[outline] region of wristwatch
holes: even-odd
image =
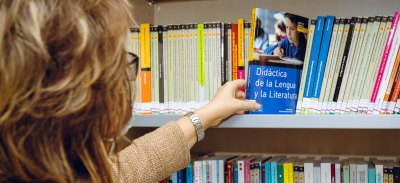
[[[193,124],[194,125],[197,136],[197,142],[198,142],[204,139],[205,133],[200,120],[199,116],[192,111],[193,112],[189,112],[184,115],[185,116],[186,116],[190,119]]]

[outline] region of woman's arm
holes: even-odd
[[[129,147],[118,153],[119,163],[114,163],[113,170],[115,179],[120,182],[154,182],[169,176],[170,174],[187,166],[190,159],[190,149],[197,141],[197,135],[194,126],[188,117],[183,117],[175,122],[170,123],[134,141]],[[195,111],[199,117],[204,130],[210,127],[219,125],[222,120],[236,113],[241,113],[245,110],[257,110],[262,106],[255,102],[242,101],[245,97],[245,93],[239,89],[245,87],[245,80],[235,80],[227,83],[219,89],[214,98],[205,106]],[[114,162],[117,162],[117,158],[113,157]]]

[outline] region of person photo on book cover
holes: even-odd
[[[234,114],[259,109],[260,105],[253,101],[244,101],[245,93],[239,89],[245,87],[246,82],[242,80],[230,81],[220,87],[211,101],[206,105],[163,125],[157,129],[134,140],[128,139],[126,149],[115,143],[120,140],[132,117],[132,83],[128,79],[136,79],[138,71],[138,57],[126,50],[126,41],[130,27],[137,27],[132,17],[132,7],[127,0],[100,1],[96,0],[50,0],[46,1],[28,0],[0,0],[0,163],[0,182],[100,182],[104,183],[119,182],[146,183],[159,181],[188,166],[191,158],[190,149],[205,136],[204,132],[207,128],[219,125],[223,120]],[[166,122],[153,121],[160,125]],[[131,64],[133,71],[128,73]]]
[[[302,32],[300,32],[298,28],[299,24],[300,21],[301,23],[300,17],[289,13],[285,13],[284,15],[285,19],[286,31],[286,37],[282,40],[281,41],[277,40],[278,42],[277,44],[267,47],[269,48],[264,49],[264,54],[280,56],[281,57],[286,57],[293,58],[297,59],[301,61],[304,61],[305,54],[307,41],[306,39],[306,35]]]
[[[256,26],[255,28],[257,33],[256,37],[257,36],[254,41],[254,49],[257,50],[255,51],[260,50],[260,52],[265,49],[269,46],[269,42],[268,33],[264,30],[262,22],[259,17],[258,19],[257,17],[256,22]]]

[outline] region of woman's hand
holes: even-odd
[[[206,128],[219,125],[221,121],[229,117],[234,114],[239,114],[244,112],[242,111],[251,111],[259,109],[262,106],[256,102],[244,101],[245,97],[245,93],[239,89],[241,88],[245,88],[246,84],[245,80],[236,80],[228,82],[218,89],[217,93],[211,101],[203,107],[195,111],[195,112],[199,117],[202,123],[203,128],[207,129]]]

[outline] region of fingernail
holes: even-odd
[[[259,109],[263,106],[257,103],[256,105],[256,109]]]

